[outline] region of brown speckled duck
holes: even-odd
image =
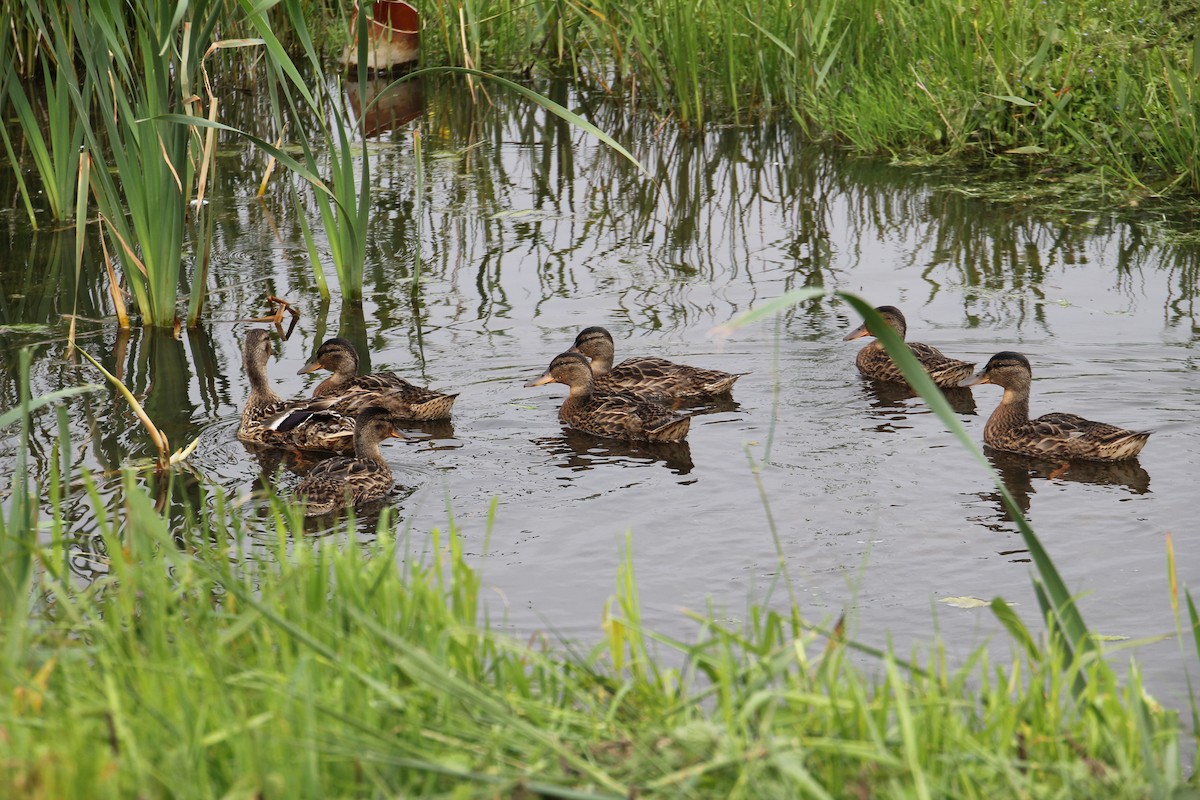
[[[543,375],[527,383],[527,387],[556,382],[566,384],[570,390],[559,412],[560,420],[574,428],[601,437],[639,441],[676,442],[685,440],[690,424],[690,416],[677,414],[665,407],[644,397],[627,392],[601,392],[596,390],[592,370],[587,359],[578,353],[568,352],[556,357]]]
[[[345,452],[353,446],[354,418],[329,409],[328,404],[309,401],[284,401],[272,390],[267,377],[266,366],[273,349],[269,332],[262,329],[253,329],[247,332],[243,348],[244,368],[251,388],[236,437],[245,442],[283,448]]]
[[[614,366],[615,346],[611,334],[603,327],[589,327],[579,333],[570,351],[587,356],[598,390],[627,391],[650,398],[688,402],[695,402],[729,393],[739,377],[747,373],[729,373],[678,364],[661,358],[649,357],[629,358]]]
[[[347,414],[353,414],[385,397],[388,410],[395,419],[430,421],[449,419],[457,394],[443,394],[413,384],[390,372],[383,372],[365,375],[358,375],[359,361],[357,353],[352,343],[342,338],[334,338],[322,343],[314,359],[299,370],[298,374],[312,373],[324,368],[334,373],[315,388],[313,399],[335,397],[340,398],[331,406],[334,410]]]
[[[1051,460],[1119,461],[1136,457],[1146,444],[1150,433],[1130,430],[1065,413],[1050,413],[1030,421],[1028,406],[1031,387],[1032,373],[1029,361],[1019,353],[1006,351],[995,354],[980,372],[962,381],[960,385],[969,386],[988,383],[1000,386],[1005,390],[1000,404],[986,423],[983,437],[986,444],[996,449]]]
[[[919,342],[906,342],[911,351],[928,373],[937,387],[948,388],[959,386],[961,381],[973,374],[975,364],[947,357],[934,347]],[[880,381],[902,383],[908,382],[877,339],[859,351],[855,365],[863,375]],[[899,309],[893,306],[882,306],[875,309],[903,340],[906,334],[906,321]],[[866,322],[844,336],[843,341],[874,335]]]
[[[378,407],[368,407],[355,417],[354,456],[331,458],[318,463],[297,486],[296,495],[305,502],[305,516],[317,516],[337,512],[348,506],[354,506],[384,498],[391,489],[394,481],[391,468],[383,458],[380,445],[383,440],[390,437],[403,438],[394,428],[388,410]]]

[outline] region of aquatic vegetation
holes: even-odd
[[[42,69],[41,86],[44,93],[45,127],[34,110],[17,72],[9,37],[0,42],[0,109],[6,100],[15,115],[47,208],[53,221],[65,221],[76,214],[76,192],[80,169],[80,153],[84,137],[84,125],[76,115],[71,96],[71,73],[67,70],[54,70],[46,59],[38,59]],[[9,163],[13,166],[19,191],[31,224],[36,230],[38,221],[30,190],[19,167],[22,162],[15,149],[7,125],[0,125],[0,136],[3,140]],[[0,16],[0,21],[5,29],[9,28],[10,6]]]
[[[120,7],[82,1],[56,5],[18,3],[14,10],[21,22],[45,44],[37,52],[37,63],[47,83],[49,146],[31,114],[20,113],[25,140],[33,150],[44,190],[57,217],[66,216],[64,204],[74,203],[76,181],[85,174],[102,227],[145,324],[162,328],[176,325],[188,221],[204,218],[204,177],[211,164],[212,141],[204,142],[195,128],[164,121],[163,116],[172,113],[188,118],[199,113],[198,93],[202,88],[202,58],[224,6],[219,2],[191,3],[181,15],[163,4],[136,4],[127,15]],[[207,261],[206,226],[202,223],[196,231],[190,320],[196,321],[204,293]],[[9,97],[20,111],[29,108],[12,72],[7,75]],[[129,324],[120,303],[117,312],[122,325]]]
[[[1200,192],[1196,84],[1200,61],[1194,57],[1193,3],[1166,4],[1143,0],[1123,4],[988,0],[972,5],[970,15],[950,1],[880,5],[859,0],[829,0],[800,4],[776,0],[752,6],[708,0],[684,4],[678,1],[513,4],[505,0],[475,0],[462,6],[441,1],[426,13],[425,61],[470,64],[482,69],[529,69],[531,62],[552,70],[567,69],[578,80],[635,107],[646,107],[690,125],[729,121],[749,122],[765,111],[793,115],[810,137],[908,161],[951,158],[1069,171],[1100,171],[1091,185],[1138,199],[1149,193]],[[1036,179],[1053,184],[1062,178],[1054,171]]]

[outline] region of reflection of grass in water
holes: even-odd
[[[481,607],[481,574],[464,559],[467,537],[450,522],[447,533],[433,532],[425,559],[399,544],[391,514],[381,514],[376,540],[360,544],[352,522],[318,540],[305,539],[298,510],[282,499],[266,502],[276,535],[273,558],[249,556],[243,515],[252,509],[202,485],[192,511],[165,520],[132,475],[126,475],[119,504],[105,504],[86,475],[52,475],[36,492],[17,470],[7,514],[0,518],[0,717],[6,743],[0,790],[5,796],[156,796],[169,793],[327,796],[473,794],[615,797],[642,795],[735,796],[881,796],[956,797],[1168,795],[1182,783],[1180,720],[1147,698],[1135,668],[1120,687],[1031,531],[1024,531],[1041,573],[1037,587],[1050,623],[1048,640],[1040,642],[1001,600],[991,605],[1015,649],[1008,663],[994,663],[982,648],[951,670],[938,646],[925,667],[846,639],[842,622],[811,626],[794,605],[784,614],[756,606],[741,626],[698,613],[695,643],[669,641],[642,628],[631,554],[620,569],[599,645],[586,656],[507,636]],[[55,501],[82,491],[97,513],[108,575],[90,586],[71,582],[69,533],[59,516],[38,510],[38,494]],[[931,388],[912,373],[909,378],[952,431],[958,423]],[[877,666],[872,677],[853,665],[865,657]],[[901,344],[884,333],[883,342],[896,354]],[[869,319],[868,304],[847,297]]]

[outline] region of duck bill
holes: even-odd
[[[991,383],[990,378],[985,371],[979,371],[973,375],[963,379],[956,385],[959,387],[969,387],[977,385]]]
[[[319,362],[313,361],[315,362],[308,363],[298,370],[296,374],[304,374],[316,372],[322,368],[322,366]]]
[[[526,388],[548,384],[554,382],[553,376],[548,371],[539,377],[530,381],[525,384]]]
[[[846,334],[843,338],[843,341],[847,341],[871,335],[867,328],[865,322],[864,324]]]
[[[577,354],[584,355],[578,347],[573,345],[567,352]]]

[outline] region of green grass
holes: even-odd
[[[949,669],[937,648],[919,666],[884,651],[871,675],[857,670],[846,657],[851,644],[805,628],[794,618],[759,609],[745,630],[702,619],[695,643],[652,642],[639,623],[632,564],[623,571],[605,643],[583,660],[500,634],[480,621],[480,575],[463,560],[458,532],[432,533],[436,557],[423,564],[398,544],[385,517],[377,541],[364,548],[350,536],[304,541],[294,509],[272,503],[277,532],[270,557],[251,556],[233,504],[217,493],[206,521],[173,531],[131,476],[121,506],[101,514],[106,576],[81,589],[64,569],[70,535],[33,549],[34,608],[1,617],[0,724],[6,743],[0,790],[6,797],[423,796],[450,793],[502,796],[523,792],[564,797],[670,796],[840,796],[859,791],[883,797],[1164,796],[1182,784],[1180,721],[1145,698],[1135,669],[1120,688],[1101,659],[1073,660],[1054,642],[1021,650],[997,664],[980,649],[961,667]],[[659,651],[671,647],[685,657],[686,670],[663,666]],[[1072,700],[1075,675],[1087,678],[1087,692]]]
[[[40,185],[47,211],[56,223],[71,219],[76,210],[76,193],[81,149],[84,137],[84,126],[77,117],[71,99],[69,83],[72,74],[67,70],[52,70],[49,62],[41,59],[44,120],[34,108],[15,68],[16,63],[9,38],[5,36],[0,45],[0,110],[7,102],[16,117],[21,134],[19,145],[26,149]],[[10,165],[13,165],[19,192],[33,228],[38,228],[38,219],[30,189],[19,166],[22,162],[6,125],[0,125],[0,133]],[[12,9],[7,7],[0,17],[0,25],[9,30]]]

